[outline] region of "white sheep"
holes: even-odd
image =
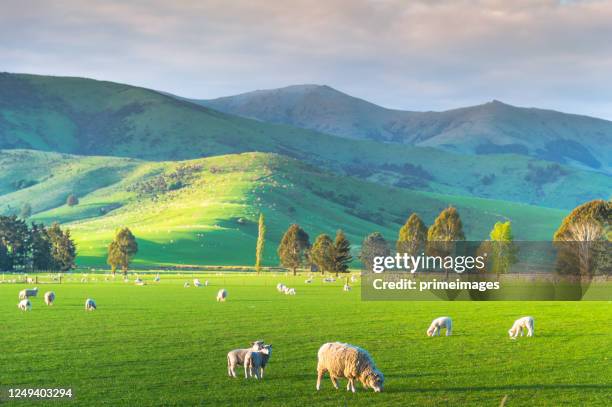
[[[196,287],[201,287],[202,285],[199,279],[198,280],[197,278],[193,280],[193,285]]]
[[[44,293],[44,301],[47,306],[49,306],[53,305],[55,298],[55,294],[53,291],[49,291]]]
[[[207,280],[205,280],[204,285],[206,288],[209,284],[209,281]]]
[[[190,286],[189,282],[185,282],[184,284],[184,288],[189,288]]]
[[[296,295],[296,291],[295,288],[287,288],[286,293],[285,291],[285,295]]]
[[[328,277],[323,280],[326,283],[331,283],[335,282],[335,279],[331,277]]]
[[[451,336],[452,332],[452,321],[450,317],[440,317],[433,320],[430,326],[427,330],[427,336],[431,337],[434,336],[440,336],[440,330],[445,327],[446,331],[446,336]]]
[[[228,352],[227,357],[228,375],[231,377],[237,377],[235,370],[236,366],[240,366],[244,365],[245,358],[247,353],[252,350],[258,351],[262,349],[264,345],[264,342],[260,340],[251,343],[251,348],[243,349],[236,349]]]
[[[353,274],[354,275],[351,275],[350,281],[354,283],[355,282],[357,281],[357,276]]]
[[[511,339],[516,339],[519,335],[523,337],[525,329],[527,332],[527,337],[532,337],[534,333],[534,320],[531,316],[526,316],[516,320],[511,328],[508,332]]]
[[[32,306],[30,300],[27,298],[25,298],[20,301],[17,306],[20,310],[25,311],[31,311]]]
[[[343,377],[348,379],[347,391],[356,392],[354,383],[355,379],[359,380],[365,388],[371,388],[376,392],[383,392],[384,376],[376,367],[368,352],[356,346],[345,343],[333,342],[322,345],[318,352],[317,377],[316,389],[320,391],[321,380],[325,372],[329,373],[332,383],[336,389],[338,389],[337,378]]]
[[[227,290],[223,289],[219,289],[218,293],[216,298],[217,302],[224,302],[227,298],[228,295]]]
[[[155,276],[154,280],[155,282],[159,282],[160,281],[160,277],[159,273]]]
[[[97,309],[97,306],[94,300],[90,298],[87,298],[85,302],[85,310],[88,311],[93,311]]]
[[[255,376],[256,379],[262,379],[264,370],[267,363],[271,355],[272,351],[272,345],[266,345],[260,350],[249,350],[246,355],[244,363],[245,373],[245,378],[251,377]]]
[[[348,284],[344,284],[343,289],[343,291],[349,291],[353,288]]]
[[[38,292],[38,288],[36,287],[32,289],[25,289],[20,291],[19,294],[19,300],[21,300],[32,297],[36,297]]]
[[[278,292],[284,293],[286,287],[285,284],[281,283],[278,283],[276,287]]]

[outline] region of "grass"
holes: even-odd
[[[611,334],[609,328],[611,302],[361,302],[359,286],[349,293],[341,291],[342,281],[324,285],[318,277],[312,285],[303,284],[304,276],[267,275],[261,276],[226,273],[200,276],[211,281],[211,287],[183,289],[183,282],[191,279],[191,275],[163,276],[160,283],[139,287],[121,282],[104,282],[100,275],[96,283],[76,283],[80,276],[63,284],[39,284],[42,291],[53,289],[57,295],[56,305],[46,308],[40,297],[33,299],[33,312],[21,313],[16,307],[19,284],[0,284],[0,324],[3,328],[0,383],[10,386],[70,386],[76,392],[76,405],[260,405],[275,406],[298,405],[452,405],[495,406],[507,395],[506,406],[608,405],[612,393]],[[333,389],[327,376],[319,393],[315,391],[316,350],[323,342],[341,340],[367,348],[386,377],[385,393],[377,394],[359,389],[356,395]],[[227,378],[225,354],[260,337],[273,345],[273,356],[263,382]],[[536,319],[536,337],[510,341],[506,332],[516,317],[530,314]],[[424,333],[431,320],[443,314],[454,318],[454,336],[428,339]],[[297,296],[291,297],[277,293],[274,286],[280,281],[297,288]],[[95,298],[100,308],[92,314],[83,311],[85,297]],[[215,303],[215,293],[222,286],[230,293],[227,303]]]

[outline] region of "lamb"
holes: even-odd
[[[368,352],[356,346],[345,343],[335,342],[330,342],[321,346],[318,352],[317,379],[316,390],[320,390],[321,381],[323,374],[327,371],[335,388],[338,389],[337,378],[343,377],[348,378],[347,391],[356,392],[354,382],[357,378],[367,390],[369,386],[376,392],[383,392],[384,376],[376,367]]]
[[[224,302],[226,299],[228,295],[227,290],[223,289],[219,289],[218,293],[216,298],[217,302]]]
[[[261,349],[256,351],[254,350],[249,350],[245,357],[244,365],[245,371],[245,378],[252,377],[255,375],[256,379],[262,379],[265,367],[271,355],[272,351],[272,345],[266,345]]]
[[[278,292],[284,292],[286,287],[283,283],[278,283],[276,287]]]
[[[351,290],[351,286],[349,284],[345,284],[343,287],[343,291],[349,291]]]
[[[44,293],[44,301],[47,306],[49,306],[53,305],[55,298],[55,294],[53,291],[49,291]]]
[[[296,292],[294,288],[287,288],[286,292],[284,293],[287,295],[296,295]]]
[[[32,297],[36,297],[38,292],[38,288],[36,287],[32,289],[25,289],[20,291],[19,294],[19,300],[27,299],[28,298]]]
[[[20,301],[17,306],[20,310],[25,311],[31,311],[32,306],[30,300],[27,298],[25,298]]]
[[[246,354],[251,350],[258,351],[262,349],[264,345],[264,341],[256,341],[251,343],[251,348],[243,349],[237,349],[230,351],[227,355],[228,369],[228,373],[229,377],[237,377],[235,370],[236,366],[240,365],[240,366],[244,365]]]
[[[440,336],[440,330],[445,327],[446,331],[446,336],[451,336],[452,332],[452,321],[450,317],[440,317],[433,320],[430,326],[427,331],[427,336],[431,337],[434,336]]]
[[[519,335],[523,337],[525,329],[527,332],[527,337],[532,337],[534,333],[534,320],[531,316],[526,316],[516,320],[511,328],[508,332],[511,339],[516,339]]]
[[[196,287],[201,287],[202,285],[199,279],[198,280],[197,278],[193,280],[193,285]]]
[[[87,298],[85,302],[85,310],[88,311],[93,311],[97,309],[97,306],[94,300],[90,298]]]

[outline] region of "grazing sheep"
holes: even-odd
[[[216,298],[217,302],[224,302],[226,299],[228,295],[227,290],[223,289],[219,289],[218,293]]]
[[[338,389],[337,378],[343,377],[348,379],[347,391],[356,392],[354,382],[357,378],[367,390],[369,386],[376,392],[383,392],[384,376],[376,367],[368,352],[356,346],[344,343],[336,342],[323,344],[318,351],[317,378],[316,390],[320,389],[321,381],[323,374],[327,371],[335,388]]]
[[[159,282],[160,280],[160,276],[161,275],[157,274],[154,279],[155,282]]]
[[[53,305],[55,298],[55,293],[51,291],[49,291],[44,294],[44,301],[47,306],[49,306]]]
[[[284,293],[284,292],[286,288],[286,286],[282,283],[278,283],[276,287],[278,292]]]
[[[236,349],[231,351],[227,353],[228,373],[229,377],[237,377],[235,370],[236,366],[240,366],[244,365],[246,355],[248,352],[253,350],[258,351],[262,349],[264,345],[264,342],[260,340],[251,343],[251,348],[243,349]]]
[[[255,375],[256,379],[262,379],[264,370],[267,363],[271,355],[272,351],[272,345],[265,345],[262,349],[258,350],[251,350],[246,354],[244,363],[245,373],[245,378],[252,377]]]
[[[329,278],[325,278],[323,281],[326,283],[331,283],[335,282],[335,279],[331,277],[327,277]]]
[[[138,285],[142,283],[143,281],[143,280],[137,277],[134,281],[136,285],[137,284]]]
[[[440,317],[433,320],[430,326],[427,331],[427,336],[431,337],[434,336],[440,336],[440,330],[445,327],[446,331],[446,336],[451,336],[452,332],[452,321],[450,317]]]
[[[343,287],[343,291],[349,291],[353,288],[348,284],[345,284]]]
[[[139,286],[143,286],[146,285],[146,282],[140,279],[138,279],[135,281],[135,285]]]
[[[199,279],[198,280],[197,278],[193,280],[193,285],[196,287],[201,287],[202,285]]]
[[[184,288],[189,288],[190,286],[189,282],[185,282],[184,284]]]
[[[25,289],[20,291],[19,294],[19,299],[21,300],[32,297],[37,297],[38,289],[36,286],[35,288],[31,289]]]
[[[31,311],[32,306],[30,300],[27,298],[25,298],[20,301],[17,306],[20,310],[25,311]]]
[[[286,292],[285,290],[285,295],[296,295],[296,292],[294,288],[287,288]]]
[[[523,337],[525,329],[527,332],[527,337],[532,337],[534,333],[534,320],[531,316],[526,316],[516,320],[511,328],[508,332],[511,339],[516,339],[519,335]]]
[[[87,283],[87,278],[83,277],[81,280],[81,283]]]
[[[209,284],[209,281],[207,280],[205,280],[204,285],[206,288]]]
[[[97,306],[94,300],[90,298],[87,298],[85,302],[85,310],[88,311],[93,311],[97,309]]]
[[[357,281],[357,276],[355,275],[351,275],[350,281],[353,282],[353,283]]]

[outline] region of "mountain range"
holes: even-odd
[[[352,139],[366,139],[419,146],[440,148],[454,152],[482,155],[487,154],[517,154],[610,173],[612,169],[612,122],[595,118],[540,109],[515,107],[496,100],[481,105],[438,112],[419,112],[388,109],[338,91],[328,86],[310,85],[296,85],[278,89],[262,90],[210,100],[194,100],[194,102],[223,112],[268,122],[294,126]]]

